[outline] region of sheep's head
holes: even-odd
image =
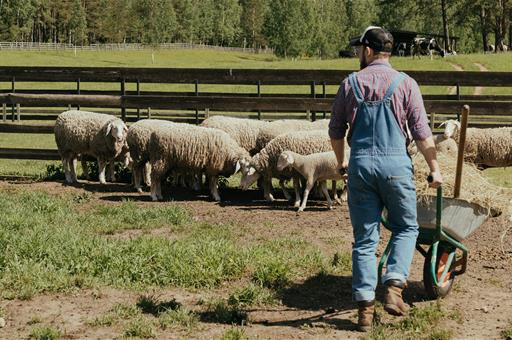
[[[249,166],[244,170],[242,170],[242,176],[241,181],[239,186],[242,190],[246,190],[253,184],[261,177],[261,174],[257,171],[255,167],[251,166]]]
[[[121,143],[125,141],[127,135],[128,129],[128,128],[122,120],[118,119],[111,121],[107,126],[106,132],[106,136],[112,136],[116,142],[117,143]]]
[[[285,151],[280,154],[280,155],[277,162],[277,169],[278,171],[282,171],[293,164],[294,162],[294,158],[290,151]]]
[[[453,137],[460,128],[460,122],[459,122],[455,120],[448,120],[444,122],[439,126],[445,126],[444,135],[445,138],[449,138]]]

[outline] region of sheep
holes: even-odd
[[[80,155],[88,155],[96,158],[98,162],[99,174],[99,180],[101,184],[105,184],[105,169],[108,162],[113,160],[121,154],[125,141],[126,135],[128,128],[122,120],[111,115],[82,111],[71,110],[61,113],[57,118],[54,130],[56,143],[61,157],[67,183],[77,183],[76,168],[77,157]]]
[[[154,130],[164,126],[170,126],[175,125],[175,123],[168,121],[152,119],[143,119],[131,125],[128,131],[127,138],[126,138],[131,154],[133,161],[132,171],[133,175],[133,183],[135,188],[138,192],[142,192],[141,181],[144,176],[144,181],[147,186],[151,186],[151,167],[149,161],[150,160],[149,145],[151,134]]]
[[[502,127],[500,128],[467,128],[466,133],[466,141],[464,151],[464,157],[465,161],[475,163],[479,168],[496,167],[503,167],[512,166],[512,127]],[[460,122],[453,120],[448,120],[443,123],[445,126],[444,136],[448,138],[452,137],[458,144],[460,136]]]
[[[264,180],[263,186],[265,199],[270,202],[274,201],[271,191],[271,180],[274,176],[280,178],[280,184],[288,200],[287,192],[284,188],[284,179],[292,177],[294,179],[295,199],[294,207],[299,207],[300,203],[299,184],[298,180],[300,175],[297,172],[289,171],[280,172],[277,168],[277,162],[280,154],[287,149],[304,155],[332,150],[332,148],[327,130],[314,130],[312,131],[299,131],[283,134],[278,136],[271,141],[257,154],[252,157],[250,161],[241,162],[242,168],[242,178],[240,184],[241,190],[246,190],[262,176]]]
[[[256,150],[259,151],[263,149],[270,141],[279,135],[290,132],[299,131],[306,131],[328,129],[329,120],[325,119],[319,120],[312,122],[305,120],[300,120],[285,119],[281,120],[277,120],[272,122],[267,126],[261,129],[257,137],[256,144]]]
[[[458,151],[458,147],[456,142],[453,139],[445,137],[445,134],[438,134],[433,136],[433,138],[436,149],[437,152],[447,154],[452,156],[456,156]],[[415,142],[413,141],[408,147],[408,151],[411,156],[417,154],[418,150]]]
[[[336,192],[335,180],[345,180],[347,176],[342,176],[337,167],[338,162],[335,153],[331,151],[306,155],[301,155],[293,151],[286,150],[280,154],[277,165],[277,169],[281,171],[288,167],[291,167],[303,176],[306,180],[306,185],[303,196],[302,202],[298,210],[299,213],[305,209],[307,202],[309,193],[318,180],[320,183],[321,189],[328,203],[328,208],[332,210],[332,201],[327,190],[326,181],[333,180],[333,191]],[[347,152],[346,156],[348,160],[349,156]],[[335,198],[338,199],[336,194]]]
[[[127,142],[125,141],[121,152],[113,161],[109,161],[107,171],[106,177],[110,179],[111,183],[116,181],[115,174],[115,162],[121,162],[127,168],[132,169],[133,160],[132,160]],[[81,158],[81,162],[83,175],[87,181],[91,179],[86,157],[84,154]]]
[[[151,168],[151,196],[153,200],[162,199],[161,182],[163,175],[169,170],[196,172],[204,171],[209,178],[209,184],[210,192],[214,200],[220,201],[220,196],[218,192],[218,175],[230,176],[239,170],[241,161],[248,161],[250,157],[249,153],[237,144],[235,140],[222,130],[185,124],[176,124],[174,125],[164,125],[154,130],[151,135],[149,145]]]
[[[219,129],[229,134],[239,145],[245,149],[253,156],[257,151],[257,138],[261,129],[267,127],[270,123],[267,121],[230,117],[218,115],[219,116],[212,116],[206,119],[200,124],[201,126]]]

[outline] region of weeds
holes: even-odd
[[[41,340],[55,340],[60,339],[62,335],[60,331],[51,327],[37,327],[32,330],[29,336],[30,339]]]
[[[502,331],[501,332],[501,336],[506,340],[512,340],[512,322],[510,322],[506,329]]]
[[[223,340],[246,340],[250,338],[246,335],[246,334],[244,329],[240,327],[233,327],[224,332],[220,339]]]
[[[159,302],[157,297],[153,295],[141,295],[138,300],[136,305],[143,313],[150,314],[154,316],[158,316],[164,312],[169,311],[176,310],[182,306],[174,299],[164,302]]]
[[[203,314],[203,318],[205,321],[216,322],[226,324],[234,324],[241,325],[246,324],[248,320],[248,316],[246,312],[242,310],[239,306],[229,304],[223,300],[214,300],[207,305],[207,311]]]
[[[151,320],[147,318],[141,317],[129,321],[124,330],[124,335],[129,337],[152,338],[156,338],[156,333]]]
[[[199,317],[194,313],[183,307],[179,307],[179,308],[171,310],[167,310],[159,315],[159,323],[161,328],[165,330],[171,328],[183,327],[189,331],[196,327],[199,321]]]
[[[228,300],[228,304],[234,306],[238,306],[247,307],[257,305],[267,305],[274,304],[276,299],[273,293],[267,289],[255,284],[251,283],[250,284],[242,288],[236,290],[229,296]]]

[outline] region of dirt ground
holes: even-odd
[[[453,290],[442,302],[443,308],[459,316],[457,320],[447,319],[442,321],[442,327],[453,330],[453,337],[457,339],[499,339],[501,331],[510,325],[512,318],[512,230],[500,241],[504,231],[511,223],[501,216],[489,220],[464,242],[470,250],[467,273],[456,278]],[[350,252],[352,239],[350,222],[346,205],[337,207],[332,211],[327,211],[324,202],[313,202],[305,212],[299,215],[282,200],[275,205],[270,205],[262,201],[256,192],[241,192],[237,190],[226,190],[221,193],[225,202],[219,204],[211,201],[205,196],[179,195],[174,198],[174,203],[185,206],[192,212],[195,220],[244,226],[250,230],[246,238],[268,239],[282,236],[297,235],[314,243],[329,255],[336,249]],[[296,282],[284,292],[281,305],[249,310],[250,325],[244,327],[249,338],[273,339],[317,339],[336,338],[343,339],[358,338],[362,334],[355,331],[355,306],[351,301],[350,276],[328,276],[321,279],[311,278],[303,282]],[[6,316],[6,326],[0,330],[0,338],[25,338],[33,327],[30,322],[36,316],[43,324],[51,325],[64,331],[67,339],[103,339],[116,338],[122,334],[122,329],[116,326],[108,327],[91,327],[87,322],[105,313],[116,303],[135,303],[140,292],[104,288],[96,290],[83,290],[70,294],[39,295],[28,301],[16,300],[1,300]],[[148,195],[142,195],[132,192],[126,185],[113,185],[101,186],[91,183],[68,187],[56,182],[36,183],[16,183],[0,182],[0,190],[12,189],[37,190],[60,194],[66,192],[79,194],[86,190],[92,196],[91,203],[108,202],[115,204],[123,198],[129,198],[142,206],[164,204],[150,202]],[[422,284],[423,257],[417,252],[412,266],[409,287],[405,297],[410,304],[421,306],[427,304]],[[162,289],[157,292],[162,299],[173,298],[192,310],[197,310],[200,299],[223,292],[221,287],[218,292],[176,289]],[[222,335],[229,325],[201,322],[200,326],[191,334],[169,331],[159,331],[159,338],[170,339],[186,337],[197,338],[212,338]],[[136,235],[140,231],[127,231],[127,238]],[[393,322],[397,319],[384,317],[384,322]],[[389,238],[388,232],[383,232],[383,239]],[[381,242],[379,253],[385,244]]]

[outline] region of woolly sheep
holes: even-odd
[[[215,128],[223,131],[230,135],[240,146],[248,151],[253,156],[257,151],[257,138],[261,129],[266,127],[271,123],[265,121],[250,119],[230,117],[219,115],[217,116],[212,116],[204,120],[200,125],[206,127]]]
[[[195,172],[204,171],[209,178],[209,186],[212,196],[216,201],[220,201],[218,190],[218,175],[229,176],[237,172],[240,167],[240,161],[244,160],[248,161],[250,157],[249,153],[237,144],[235,140],[223,131],[215,129],[185,124],[162,126],[154,130],[150,138],[150,160],[152,169],[151,178],[151,196],[153,200],[162,199],[161,186],[161,180],[168,170]]]
[[[304,155],[332,150],[332,148],[328,134],[326,130],[315,130],[311,131],[299,131],[283,134],[278,136],[271,141],[257,154],[253,156],[249,162],[242,162],[242,178],[240,184],[241,190],[246,190],[262,176],[264,180],[263,186],[265,199],[270,202],[274,201],[271,191],[271,178],[276,177],[281,179],[280,184],[286,196],[287,191],[284,188],[284,179],[290,178],[294,178],[295,198],[295,202],[294,206],[298,207],[300,204],[300,196],[298,188],[299,184],[298,182],[299,176],[298,172],[288,171],[278,171],[277,167],[277,163],[279,156],[283,151],[288,150],[296,152]]]
[[[433,135],[433,138],[436,149],[437,152],[447,154],[452,156],[456,156],[458,151],[458,147],[456,142],[453,139],[445,137],[444,134]],[[418,153],[417,147],[415,141],[412,141],[408,147],[408,151],[411,156]]]
[[[332,201],[327,190],[326,181],[331,179],[333,182],[333,191],[336,193],[335,181],[345,179],[340,173],[337,168],[337,159],[335,153],[331,151],[306,155],[302,155],[288,150],[281,153],[278,160],[277,167],[280,171],[288,167],[291,167],[303,176],[306,180],[306,186],[304,190],[302,202],[298,210],[300,212],[304,210],[307,204],[308,196],[314,185],[317,181],[320,182],[320,186],[323,193],[328,202],[328,208],[332,210]],[[348,152],[345,157],[349,157]],[[337,199],[337,194],[334,198]]]
[[[265,127],[261,129],[257,137],[256,144],[256,150],[259,151],[263,149],[271,140],[280,135],[286,133],[298,131],[306,131],[328,129],[329,120],[325,119],[319,120],[312,122],[305,120],[282,119],[284,120],[275,120]]]
[[[112,161],[109,161],[107,171],[106,177],[110,179],[111,183],[116,181],[115,174],[115,162],[121,162],[127,168],[132,169],[132,163],[133,163],[128,145],[125,140],[121,153]],[[87,161],[85,156],[81,156],[81,162],[83,174],[86,180],[90,180],[90,173]]]
[[[464,157],[465,161],[471,162],[483,168],[490,167],[503,167],[512,166],[512,127],[502,127],[500,128],[467,128],[466,133],[466,141],[464,151]],[[448,120],[443,123],[445,126],[444,136],[448,138],[452,137],[458,144],[460,136],[460,122],[453,120]]]
[[[113,160],[121,154],[128,129],[122,120],[111,115],[82,111],[71,110],[61,113],[57,118],[54,129],[56,142],[62,161],[67,183],[77,183],[76,170],[76,164],[78,155],[88,155],[96,158],[98,162],[99,174],[99,179],[100,183],[105,184],[105,169],[108,162]]]
[[[151,186],[151,167],[149,161],[150,159],[149,144],[151,133],[162,126],[171,126],[177,124],[169,121],[150,119],[143,119],[131,125],[128,131],[126,139],[130,150],[133,161],[132,171],[133,175],[133,183],[135,188],[138,192],[142,192],[141,182],[143,177],[146,185]]]

